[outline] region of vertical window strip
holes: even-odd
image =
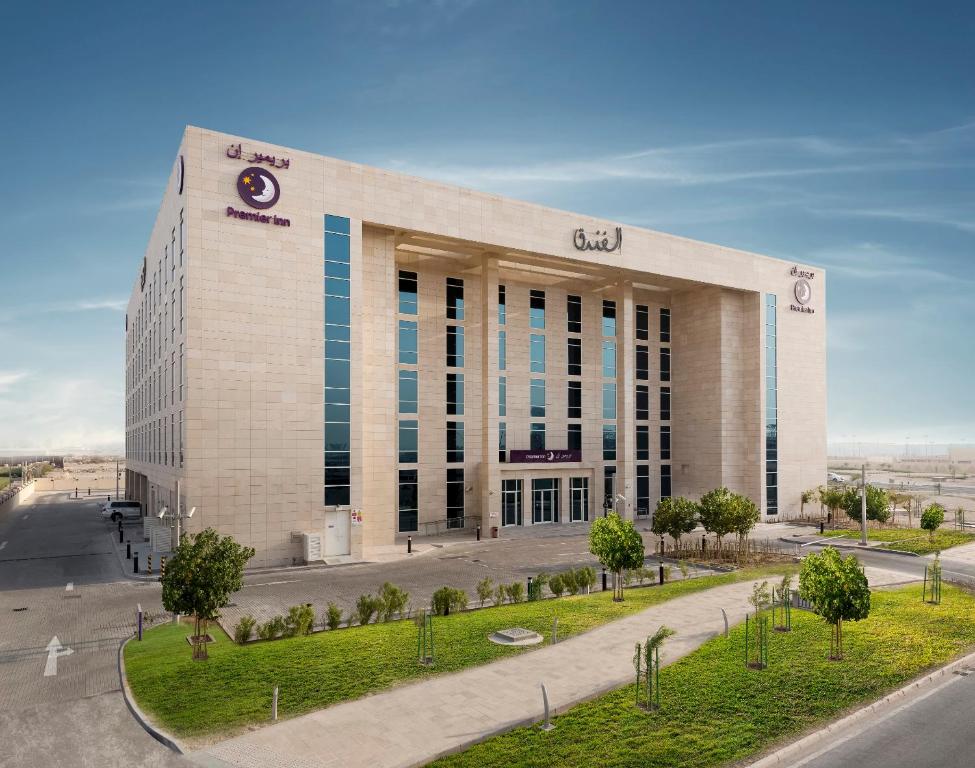
[[[776,295],[769,292],[766,296],[765,349],[766,377],[766,408],[765,421],[766,443],[766,514],[777,515],[779,510],[777,473],[778,439],[777,408],[777,318]]]
[[[324,222],[324,320],[325,324],[324,431],[324,486],[323,503],[327,506],[350,504],[351,494],[350,354],[351,332],[350,289],[350,222],[348,218],[326,215]]]

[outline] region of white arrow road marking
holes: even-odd
[[[73,650],[62,646],[56,634],[47,646],[48,653],[44,673],[45,677],[57,675],[57,658],[72,655]]]
[[[29,518],[29,514],[25,514],[24,516],[23,514],[22,520],[26,520]]]
[[[6,546],[8,542],[6,541],[2,541],[4,542],[0,543],[0,551],[2,551]]]
[[[68,582],[66,586],[66,591],[72,591],[74,590],[74,586],[73,582]]]

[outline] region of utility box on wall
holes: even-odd
[[[315,562],[319,562],[324,559],[323,536],[321,532],[307,532],[303,534],[303,558],[306,563]]]

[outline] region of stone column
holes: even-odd
[[[626,498],[625,504],[618,505],[621,516],[627,519],[634,519],[636,513],[635,424],[635,313],[632,282],[624,281],[619,284],[616,293],[617,367],[617,494],[623,494]]]
[[[482,536],[489,536],[491,526],[497,526],[501,531],[501,486],[498,442],[499,438],[498,345],[498,270],[496,258],[486,253],[481,260],[481,355],[480,368],[482,396],[480,414],[481,423],[482,457],[479,474],[480,512]]]

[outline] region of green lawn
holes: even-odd
[[[126,676],[137,701],[157,722],[182,738],[237,731],[246,725],[268,721],[273,687],[280,686],[279,716],[293,716],[367,694],[405,681],[469,667],[531,649],[499,646],[486,639],[489,633],[506,627],[521,626],[549,636],[556,615],[562,639],[675,597],[717,586],[783,571],[783,565],[672,582],[663,586],[627,589],[623,604],[613,604],[610,592],[511,605],[434,618],[436,664],[431,670],[416,662],[417,629],[410,620],[316,633],[310,636],[237,646],[215,625],[210,631],[217,641],[210,645],[210,660],[194,663],[187,640],[188,626],[167,624],[147,631],[142,642],[132,641],[125,648]]]
[[[928,554],[975,541],[975,533],[940,529],[932,537],[925,531],[917,529],[868,529],[868,540],[884,542],[884,548],[915,553],[921,555]],[[823,535],[859,540],[861,531],[857,530],[842,530],[826,531]]]
[[[733,629],[730,639],[718,638],[661,672],[662,710],[651,714],[635,707],[633,685],[578,706],[555,718],[555,730],[545,733],[537,727],[520,728],[433,763],[442,768],[476,767],[563,766],[603,768],[706,767],[742,759],[779,740],[835,717],[856,704],[875,699],[934,666],[944,664],[975,643],[975,597],[946,584],[940,607],[921,603],[921,587],[874,592],[870,619],[844,625],[845,661],[828,662],[829,628],[820,618],[805,612],[793,611],[793,632],[771,634],[768,670],[752,671],[743,666],[743,626]]]

